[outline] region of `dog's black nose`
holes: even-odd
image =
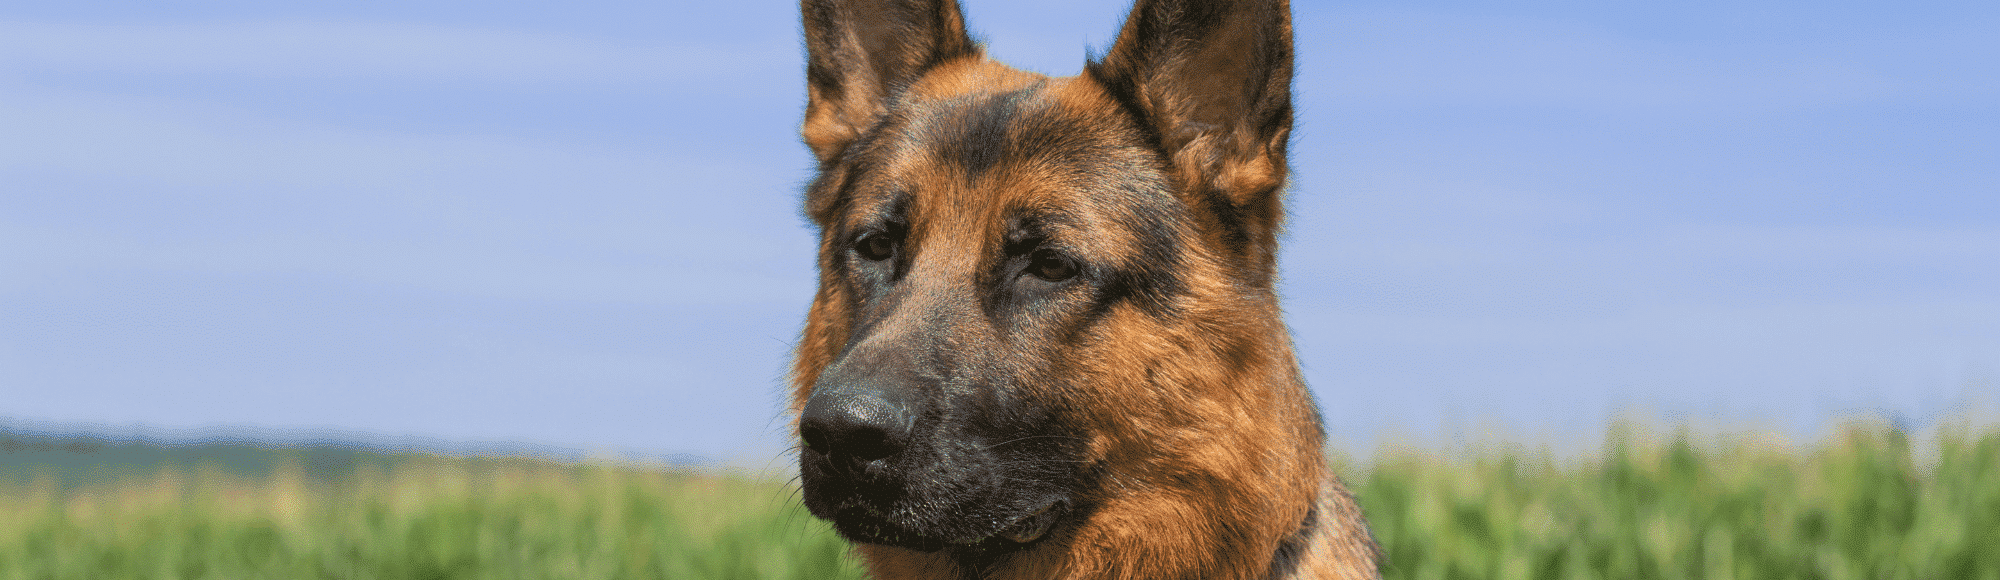
[[[881,389],[844,385],[822,385],[816,388],[801,416],[799,432],[810,451],[828,455],[837,464],[844,460],[861,464],[895,455],[908,444],[913,421],[906,406]]]

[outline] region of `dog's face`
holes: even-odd
[[[1288,346],[1253,337],[1284,336],[1268,293],[1289,110],[1289,27],[1269,6],[1234,7],[1223,3],[1192,11],[1142,1],[1107,58],[1077,77],[1048,78],[985,60],[967,37],[952,0],[805,0],[810,101],[803,133],[820,161],[820,174],[806,192],[806,214],[821,228],[820,283],[794,371],[805,506],[852,541],[927,551],[1003,554],[1044,541],[1123,495],[1120,487],[1167,479],[1194,482],[1244,469],[1206,446],[1228,445],[1235,432],[1196,442],[1206,418],[1238,419],[1270,405],[1270,392],[1233,389],[1236,371],[1290,366]]]
[[[1078,79],[1052,80],[968,59],[943,66],[909,88],[879,125],[849,148],[819,186],[830,196],[821,251],[824,297],[838,303],[845,344],[815,380],[800,421],[806,505],[853,540],[923,549],[998,541],[1031,542],[1072,509],[1091,477],[1091,430],[1080,428],[1076,399],[1102,395],[1076,380],[1076,357],[1095,354],[1093,328],[1118,317],[1149,316],[1174,307],[1188,218],[1157,158],[1130,121],[1104,114],[1117,106],[1100,88]]]

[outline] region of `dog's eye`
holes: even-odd
[[[1030,260],[1027,271],[1042,279],[1049,281],[1060,281],[1068,279],[1077,274],[1077,268],[1074,262],[1056,251],[1044,248],[1035,251],[1029,256]]]
[[[855,241],[854,250],[863,258],[872,261],[878,261],[885,260],[893,256],[896,250],[897,240],[889,234],[881,232],[875,232],[864,235]]]

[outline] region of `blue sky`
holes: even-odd
[[[0,6],[0,418],[113,426],[302,428],[701,455],[756,463],[779,454],[783,366],[812,287],[812,237],[794,208],[810,163],[794,134],[804,95],[792,3],[207,2],[186,6],[88,0]],[[1443,437],[1491,425],[1529,436],[1595,439],[1621,409],[1677,420],[1764,426],[1807,436],[1837,416],[1873,411],[1921,423],[2000,390],[2000,11],[1992,2],[1867,4],[1750,1],[1632,5],[1609,3],[1302,2],[1297,7],[1299,117],[1283,293],[1302,359],[1338,442],[1364,450],[1386,431]],[[1093,2],[970,2],[971,24],[997,57],[1028,69],[1067,75],[1110,40],[1125,6]]]

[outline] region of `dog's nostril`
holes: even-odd
[[[825,430],[818,425],[808,422],[802,422],[800,429],[800,434],[807,449],[821,453],[828,453],[830,444]]]
[[[872,461],[893,455],[901,449],[884,430],[870,426],[857,429],[850,433],[841,447],[841,451],[862,462]]]

